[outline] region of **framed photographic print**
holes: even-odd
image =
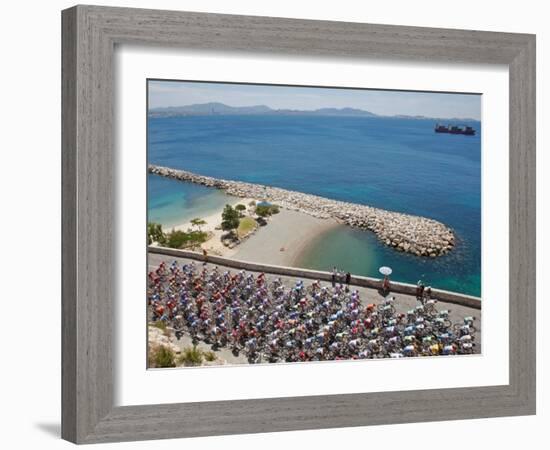
[[[79,443],[199,436],[530,414],[535,412],[535,38],[531,35],[84,6],[63,10],[63,438]]]

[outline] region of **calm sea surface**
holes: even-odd
[[[378,276],[378,266],[389,265],[394,269],[392,279],[414,283],[420,278],[435,287],[476,295],[481,293],[480,267],[481,229],[481,165],[480,122],[472,122],[478,134],[474,136],[434,134],[432,120],[377,118],[299,116],[190,116],[192,117],[149,118],[148,159],[149,163],[187,170],[210,176],[270,185],[336,199],[434,218],[452,227],[458,238],[457,247],[448,255],[432,260],[396,252],[378,242],[374,234],[341,226],[329,232],[307,248],[299,264],[306,267],[327,270],[335,265],[356,274]],[[226,202],[227,197],[221,191],[148,175],[148,220],[171,226],[215,210]]]

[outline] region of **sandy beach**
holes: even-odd
[[[234,253],[234,249],[230,249],[224,246],[221,242],[221,237],[225,232],[220,229],[215,229],[220,227],[221,223],[221,217],[223,209],[221,209],[207,216],[199,217],[207,223],[200,227],[202,231],[205,231],[211,233],[211,238],[200,246],[209,252],[221,256],[230,256]],[[238,204],[242,204],[248,207],[249,203],[256,200],[249,198],[235,198],[227,203],[234,207]],[[189,221],[182,224],[175,226],[174,229],[179,230],[186,231],[194,228],[190,221]]]
[[[220,209],[212,213],[207,216],[202,216],[199,218],[203,220],[207,223],[201,226],[201,231],[216,231],[215,228],[221,225],[221,216],[223,209]],[[242,204],[248,207],[248,204],[252,201],[257,201],[251,198],[235,198],[230,201],[226,202],[234,207],[238,204]],[[190,221],[183,223],[178,225],[172,228],[179,230],[186,231],[190,228],[194,228]]]
[[[316,218],[301,212],[285,209],[281,209],[279,213],[271,217],[267,225],[258,229],[256,233],[247,240],[235,248],[235,252],[231,255],[235,259],[286,266],[292,266],[297,258],[307,245],[319,235],[329,229],[338,225],[337,220]]]
[[[202,217],[206,224],[201,226],[201,230],[211,233],[211,238],[200,246],[212,254],[243,260],[277,265],[292,266],[304,249],[322,233],[333,227],[338,226],[338,222],[334,219],[317,218],[302,212],[281,208],[279,213],[274,215],[267,219],[267,225],[257,229],[255,233],[232,249],[224,246],[221,241],[221,237],[225,232],[220,229],[215,229],[220,227],[222,210]],[[248,205],[252,200],[259,201],[251,198],[235,198],[234,201],[229,202],[233,207],[238,204]],[[186,222],[173,228],[185,231],[193,227],[190,222]]]

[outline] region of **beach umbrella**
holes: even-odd
[[[383,275],[385,276],[389,276],[392,272],[392,269],[390,267],[386,266],[383,266],[379,268],[379,272]]]

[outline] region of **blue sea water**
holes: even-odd
[[[389,118],[333,117],[267,115],[263,116],[201,116],[148,118],[148,163],[183,169],[210,176],[270,185],[336,199],[434,218],[453,228],[457,237],[457,246],[450,254],[434,259],[421,258],[397,252],[380,243],[372,233],[340,227],[330,231],[306,250],[300,262],[303,266],[326,270],[336,266],[357,274],[377,276],[380,264],[393,267],[393,279],[414,283],[420,278],[432,286],[476,295],[481,293],[481,123],[467,123],[477,130],[477,136],[435,134],[433,120]],[[149,175],[149,221],[156,217],[177,223],[180,214],[197,216],[198,210],[189,211],[189,204],[203,210],[225,202],[224,194],[211,189]]]

